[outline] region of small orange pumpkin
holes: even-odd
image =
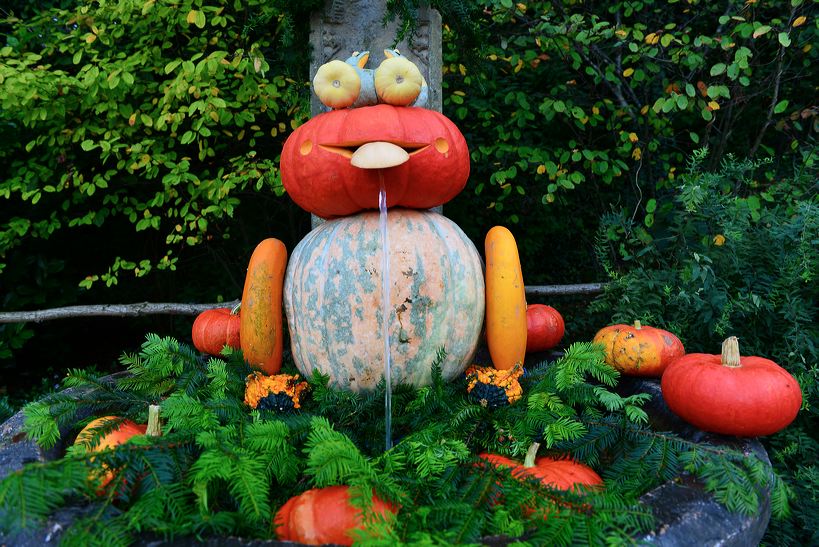
[[[671,362],[685,354],[685,350],[682,343],[677,336],[666,330],[643,325],[636,320],[633,326],[621,324],[611,325],[602,329],[595,335],[593,342],[601,344],[605,347],[606,362],[624,374],[634,376],[661,377],[665,369]]]
[[[352,545],[353,541],[350,531],[362,528],[362,516],[357,509],[349,503],[349,487],[344,485],[313,489],[291,498],[279,509],[274,518],[274,524],[278,525],[276,532],[279,539],[310,545],[334,544],[341,545]],[[373,495],[372,502],[372,511],[384,515],[397,512],[397,508]]]
[[[204,311],[197,316],[192,327],[192,339],[194,347],[201,352],[219,357],[225,345],[235,349],[241,349],[240,338],[240,328],[241,320],[237,307],[233,309],[225,308],[217,308]]]
[[[148,426],[144,424],[137,424],[130,420],[125,420],[114,429],[98,439],[98,444],[92,447],[91,442],[94,437],[94,430],[102,427],[108,422],[120,419],[116,416],[105,416],[93,420],[80,431],[75,440],[74,445],[84,445],[92,452],[100,452],[114,447],[124,443],[134,436],[145,434]],[[89,480],[96,484],[98,494],[103,494],[105,486],[109,484],[114,477],[114,472],[108,468],[98,471],[94,471],[89,476]]]
[[[563,337],[565,332],[565,324],[562,315],[554,308],[550,306],[542,304],[532,304],[527,307],[526,314],[527,324],[526,353],[545,351],[557,346],[560,341]]]

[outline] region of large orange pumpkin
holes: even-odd
[[[378,209],[378,197],[381,181],[385,184],[388,207],[400,206],[426,210],[449,201],[463,189],[469,176],[469,154],[465,139],[456,126],[440,113],[422,108],[380,104],[367,107],[331,111],[312,118],[293,132],[286,141],[281,156],[281,172],[282,182],[289,195],[300,207],[320,217],[331,218],[349,215],[368,209]],[[398,152],[409,156],[403,164],[382,168],[364,168],[353,166],[354,153],[373,143],[389,143],[398,148]]]
[[[357,391],[374,388],[384,374],[384,343],[382,339],[382,256],[378,212],[368,212],[325,222],[308,234],[293,250],[286,272],[284,302],[291,341],[292,357],[303,375],[310,376],[315,368],[329,376],[332,385]],[[390,291],[388,323],[392,381],[422,386],[431,382],[431,366],[439,349],[447,351],[441,366],[444,379],[449,380],[461,374],[470,363],[479,343],[485,304],[482,262],[473,244],[454,222],[434,212],[392,208],[388,214]]]
[[[276,532],[279,539],[310,545],[332,544],[341,545],[353,545],[353,536],[348,532],[362,528],[363,520],[359,511],[349,503],[349,488],[345,486],[331,486],[323,488],[312,489],[291,498],[279,509],[274,518],[274,523],[278,526]],[[398,512],[396,507],[372,495],[372,511],[381,515]]]
[[[670,364],[664,373],[661,381],[662,395],[671,410],[686,421],[702,430],[722,434],[749,437],[773,434],[788,426],[796,417],[802,403],[802,393],[798,382],[792,375],[771,360],[755,356],[740,356],[737,337],[731,337],[723,342],[722,353],[718,355],[696,353],[686,355]]]
[[[611,325],[602,329],[595,335],[593,342],[601,344],[605,347],[606,362],[624,374],[634,376],[660,377],[667,366],[676,359],[686,354],[682,343],[672,332],[644,325],[636,320],[633,326],[621,324]]]

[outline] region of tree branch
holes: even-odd
[[[240,302],[238,300],[230,302],[203,304],[171,303],[151,303],[147,302],[128,304],[83,305],[28,311],[6,312],[0,313],[0,323],[40,322],[50,320],[79,317],[97,317],[101,316],[114,317],[131,317],[153,315],[196,315],[206,310],[221,307],[231,308]]]
[[[0,324],[9,323],[41,322],[51,320],[81,317],[134,317],[152,315],[197,315],[206,310],[216,308],[232,308],[239,304],[239,300],[225,302],[201,304],[175,303],[152,303],[146,302],[129,304],[81,305],[28,311],[0,312]],[[587,284],[552,285],[531,285],[525,287],[526,294],[530,296],[546,296],[591,295],[604,291],[605,283],[589,283]]]

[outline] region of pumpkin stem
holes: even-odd
[[[148,416],[148,423],[145,435],[150,436],[157,437],[161,436],[160,407],[159,405],[149,405]]]
[[[237,315],[241,307],[241,301],[239,301],[239,303],[230,310],[230,315]]]
[[[639,320],[635,320],[634,323],[634,328],[638,330],[640,330],[642,327],[641,321]]]
[[[722,345],[721,360],[723,366],[734,368],[737,368],[741,366],[740,359],[740,354],[737,336],[732,336],[723,341]]]
[[[540,444],[539,442],[533,442],[530,446],[525,457],[523,467],[535,467],[535,460]]]

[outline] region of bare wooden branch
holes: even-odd
[[[219,307],[232,308],[239,304],[239,299],[229,302],[198,304],[176,303],[151,303],[147,302],[127,304],[88,305],[72,306],[28,311],[0,312],[0,324],[9,323],[41,322],[51,320],[82,317],[133,317],[153,315],[196,315],[206,310]],[[556,285],[525,286],[526,295],[538,296],[594,295],[603,291],[604,283]]]
[[[61,307],[41,310],[8,312],[0,312],[0,323],[40,322],[50,320],[80,317],[131,317],[153,315],[196,315],[208,309],[223,307],[231,308],[240,302],[236,300],[229,302],[202,304],[172,303],[151,303],[147,302],[128,304],[87,305]]]
[[[535,285],[526,286],[525,291],[528,296],[556,296],[579,295],[590,295],[602,293],[606,285],[605,283],[589,283],[587,284],[551,285],[533,286]]]

